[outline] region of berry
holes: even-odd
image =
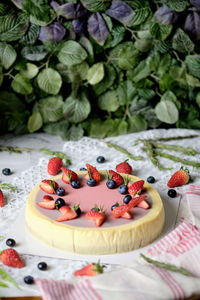
[[[39,270],[43,271],[47,270],[47,264],[44,262],[40,262],[40,264],[39,262],[37,266]]]
[[[87,169],[88,173],[89,174],[86,174],[85,178],[88,179],[95,179],[97,183],[101,180],[101,175],[97,169],[91,165],[90,164],[86,164]]]
[[[168,196],[172,198],[174,198],[178,195],[177,194],[176,190],[172,189],[169,189],[168,192]]]
[[[95,179],[88,179],[87,181],[87,185],[91,187],[96,186],[96,182],[97,183]]]
[[[87,171],[87,169],[83,167],[79,169],[81,170],[79,171]]]
[[[128,204],[132,198],[130,195],[126,195],[123,199],[124,204]]]
[[[119,174],[112,170],[109,170],[109,174],[113,177],[111,179],[115,181],[116,182],[116,186],[119,186],[123,184],[124,182],[124,181],[123,177]]]
[[[59,186],[58,186],[57,182],[53,181],[55,180],[43,180],[40,185],[40,188],[47,193],[54,194],[56,189],[58,189]]]
[[[4,168],[2,171],[3,175],[7,176],[11,174],[11,170],[8,168]]]
[[[149,203],[145,200],[144,200],[140,202],[137,206],[144,209],[148,209],[150,207]]]
[[[53,176],[59,173],[60,172],[63,165],[63,162],[61,158],[57,157],[54,157],[49,160],[47,170],[49,175],[53,175]]]
[[[134,196],[141,193],[144,183],[144,180],[140,180],[138,181],[137,181],[133,183],[130,185],[129,184],[128,192],[133,198]]]
[[[119,173],[132,174],[132,167],[130,166],[131,165],[126,162],[128,161],[125,161],[121,163],[116,166],[116,171]]]
[[[49,209],[53,210],[51,209],[55,209],[56,206],[55,201],[56,200],[49,200],[51,201],[38,202],[37,205],[43,208]]]
[[[114,208],[120,205],[118,204],[120,203],[115,203],[115,204],[111,206],[111,210],[112,212]]]
[[[149,176],[147,179],[147,182],[152,184],[153,183],[155,182],[155,178],[153,176]]]
[[[77,174],[71,170],[70,169],[62,168],[61,168],[63,172],[62,178],[63,182],[68,183],[68,184],[72,182],[70,181],[77,180],[79,179]]]
[[[33,284],[34,282],[34,278],[31,276],[29,275],[24,277],[24,282],[27,284]]]
[[[188,170],[183,168],[182,166],[180,169],[181,170],[176,171],[171,177],[167,184],[169,188],[173,188],[175,187],[184,185],[188,183],[190,179],[189,172]]]
[[[64,206],[62,206],[59,210],[59,211],[61,214],[61,216],[55,221],[60,222],[69,220],[74,219],[78,216],[76,212],[68,206],[66,205]]]
[[[113,180],[111,179],[107,181],[106,184],[109,189],[114,189],[116,186],[116,182]]]
[[[13,267],[20,268],[24,267],[24,263],[15,249],[9,248],[4,250],[3,250],[0,255],[1,260],[3,264],[9,266]]]
[[[103,211],[91,210],[88,213],[87,211],[86,218],[91,219],[93,219],[95,222],[96,226],[98,226],[98,227],[102,225],[104,222],[106,218],[106,216],[104,212]]]
[[[123,185],[119,186],[118,190],[120,194],[127,194],[128,190],[128,189],[126,185]]]
[[[57,189],[56,190],[56,194],[59,196],[64,196],[65,192],[64,188],[60,187]]]
[[[0,206],[1,208],[4,204],[4,196],[2,190],[0,190]]]
[[[62,208],[61,207],[66,205],[65,201],[63,200],[65,199],[59,198],[55,201],[55,205],[56,209]]]
[[[98,156],[96,160],[98,163],[104,163],[105,162],[105,158],[102,156]]]
[[[99,211],[101,210],[97,207],[94,207],[90,210],[93,211]]]
[[[107,266],[103,265],[100,265],[99,261],[98,263],[95,263],[89,264],[81,269],[74,272],[74,276],[95,276],[95,275],[103,273],[103,269]]]
[[[78,217],[80,216],[82,212],[79,206],[78,208],[74,208],[75,211]]]
[[[131,209],[128,204],[124,204],[119,206],[118,206],[114,208],[112,212],[113,212],[113,216],[116,218],[124,217],[122,216],[129,211]]]
[[[10,247],[14,247],[16,244],[15,240],[11,238],[10,238],[6,240],[6,245]]]
[[[71,181],[71,186],[76,189],[80,188],[80,181],[76,180],[72,180],[74,181]]]
[[[44,195],[43,197],[43,201],[47,202],[50,201],[54,200],[53,197],[52,197],[48,195]]]

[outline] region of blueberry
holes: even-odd
[[[119,203],[115,203],[115,204],[111,206],[111,210],[112,212],[114,208],[119,206]]]
[[[126,204],[128,204],[132,198],[131,195],[127,195],[123,198],[123,202]]]
[[[150,183],[154,183],[155,182],[155,178],[153,176],[149,176],[147,179],[147,182]]]
[[[176,190],[172,189],[169,189],[168,192],[168,196],[172,198],[176,197],[177,194]]]
[[[94,179],[88,179],[87,182],[88,186],[92,187],[96,185],[96,180]]]
[[[74,181],[71,181],[71,186],[76,189],[80,188],[80,181],[76,180],[72,180]]]
[[[56,209],[58,209],[65,205],[66,205],[64,199],[60,198],[58,198],[55,203],[56,207]]]
[[[81,211],[80,207],[78,207],[75,211],[78,217],[80,216],[82,212]]]
[[[58,187],[60,188],[56,189],[56,191],[55,191],[58,196],[64,196],[65,192],[65,191],[62,187]]]
[[[87,171],[87,169],[83,167],[79,169],[81,170],[79,171]]]
[[[106,184],[109,189],[114,189],[116,186],[116,182],[113,180],[111,179],[107,181]]]
[[[102,156],[98,156],[96,160],[98,163],[104,163],[105,162],[105,158]]]
[[[8,168],[4,168],[2,171],[3,174],[7,176],[11,174],[11,170]]]
[[[37,265],[39,270],[45,271],[46,269],[47,271],[47,264],[44,262],[39,262],[41,263],[37,263],[39,264]]]
[[[16,243],[14,239],[10,238],[6,240],[6,245],[10,247],[14,247]]]
[[[100,209],[98,208],[93,207],[91,210],[92,211],[100,211]]]
[[[128,189],[126,185],[123,185],[119,186],[118,190],[120,194],[127,194],[128,193]]]
[[[27,284],[33,284],[34,282],[34,278],[31,276],[29,275],[24,277],[24,282]]]

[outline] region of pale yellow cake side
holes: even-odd
[[[59,223],[40,213],[36,206],[36,197],[40,188],[38,184],[30,194],[27,201],[25,217],[26,219],[26,226],[33,236],[50,246],[69,252],[81,254],[86,254],[95,255],[120,253],[130,251],[147,245],[155,240],[161,233],[164,225],[165,215],[162,201],[157,191],[149,184],[145,182],[144,187],[146,188],[152,199],[152,206],[148,213],[143,217],[137,220],[124,225],[103,228],[99,227],[95,228],[86,228],[73,226],[66,224]],[[130,176],[130,181],[137,181],[141,179],[134,176]],[[55,180],[60,179],[61,175],[50,178]],[[78,174],[83,174],[83,172],[75,172]],[[104,170],[100,172],[104,175]]]

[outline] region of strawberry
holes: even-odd
[[[103,265],[100,265],[99,261],[98,263],[95,263],[89,264],[81,269],[78,270],[74,272],[74,276],[93,276],[103,273],[103,269],[107,266]]]
[[[118,206],[114,208],[112,212],[114,217],[115,218],[119,218],[125,216],[126,219],[127,213],[131,208],[128,204],[124,204],[119,206]]]
[[[129,184],[128,192],[133,198],[136,194],[140,194],[142,190],[144,184],[144,180],[140,180],[138,181],[137,181],[133,183],[130,185]]]
[[[138,196],[134,198],[131,200],[130,201],[127,205],[131,208],[135,208],[134,207],[139,205],[140,203],[141,202],[147,198],[147,196],[145,195],[141,195],[139,196]]]
[[[171,177],[167,184],[169,188],[173,188],[175,187],[184,185],[188,183],[190,179],[189,171],[188,170],[183,168],[182,166],[180,169],[181,170],[176,171]]]
[[[150,207],[149,203],[145,200],[142,200],[137,206],[144,209],[148,209]]]
[[[20,268],[24,267],[24,263],[17,252],[17,251],[11,248],[10,248],[3,250],[0,254],[0,258],[3,264],[11,267]]]
[[[0,206],[1,208],[4,204],[4,196],[2,190],[0,190]]]
[[[124,182],[124,181],[123,177],[119,174],[112,170],[109,170],[109,174],[113,176],[112,177],[111,179],[115,181],[117,186],[119,186],[123,184]]]
[[[132,174],[132,168],[131,166],[127,161],[126,159],[125,161],[121,163],[116,166],[116,171],[119,173]]]
[[[98,210],[98,206],[96,210],[94,210],[88,211],[86,215],[85,214],[86,218],[90,219],[94,219],[96,226],[98,226],[98,227],[102,225],[104,222],[106,218],[105,212],[101,210]]]
[[[61,168],[63,172],[62,179],[62,181],[68,184],[72,183],[70,182],[76,180],[78,180],[79,179],[77,174],[76,173],[69,169],[63,168],[63,167]]]
[[[48,201],[38,202],[37,205],[43,208],[50,209],[55,209],[56,206],[55,201],[55,200],[52,200]]]
[[[49,160],[47,170],[49,175],[54,175],[58,174],[61,170],[62,165],[63,167],[63,162],[61,158],[57,157],[54,157]]]
[[[132,219],[132,215],[131,212],[128,211],[124,213],[121,217],[127,219]]]
[[[57,219],[55,220],[58,222],[66,221],[68,220],[75,219],[77,217],[77,213],[72,209],[68,206],[66,205],[61,207],[60,206],[59,212],[61,212],[61,216]]]
[[[43,197],[43,201],[48,202],[48,201],[52,201],[53,199],[54,198],[48,195],[44,195]]]
[[[97,168],[89,164],[86,164],[87,169],[88,173],[87,175],[86,173],[85,179],[92,179],[96,180],[97,184],[101,179],[101,175],[97,169],[95,169]]]
[[[43,180],[40,185],[40,188],[47,193],[54,194],[56,189],[58,188],[58,186],[57,182],[56,182],[53,180]]]

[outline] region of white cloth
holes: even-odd
[[[200,227],[200,186],[192,185],[190,185],[188,190],[186,192],[187,201],[189,213],[190,213],[190,217],[194,226]]]

